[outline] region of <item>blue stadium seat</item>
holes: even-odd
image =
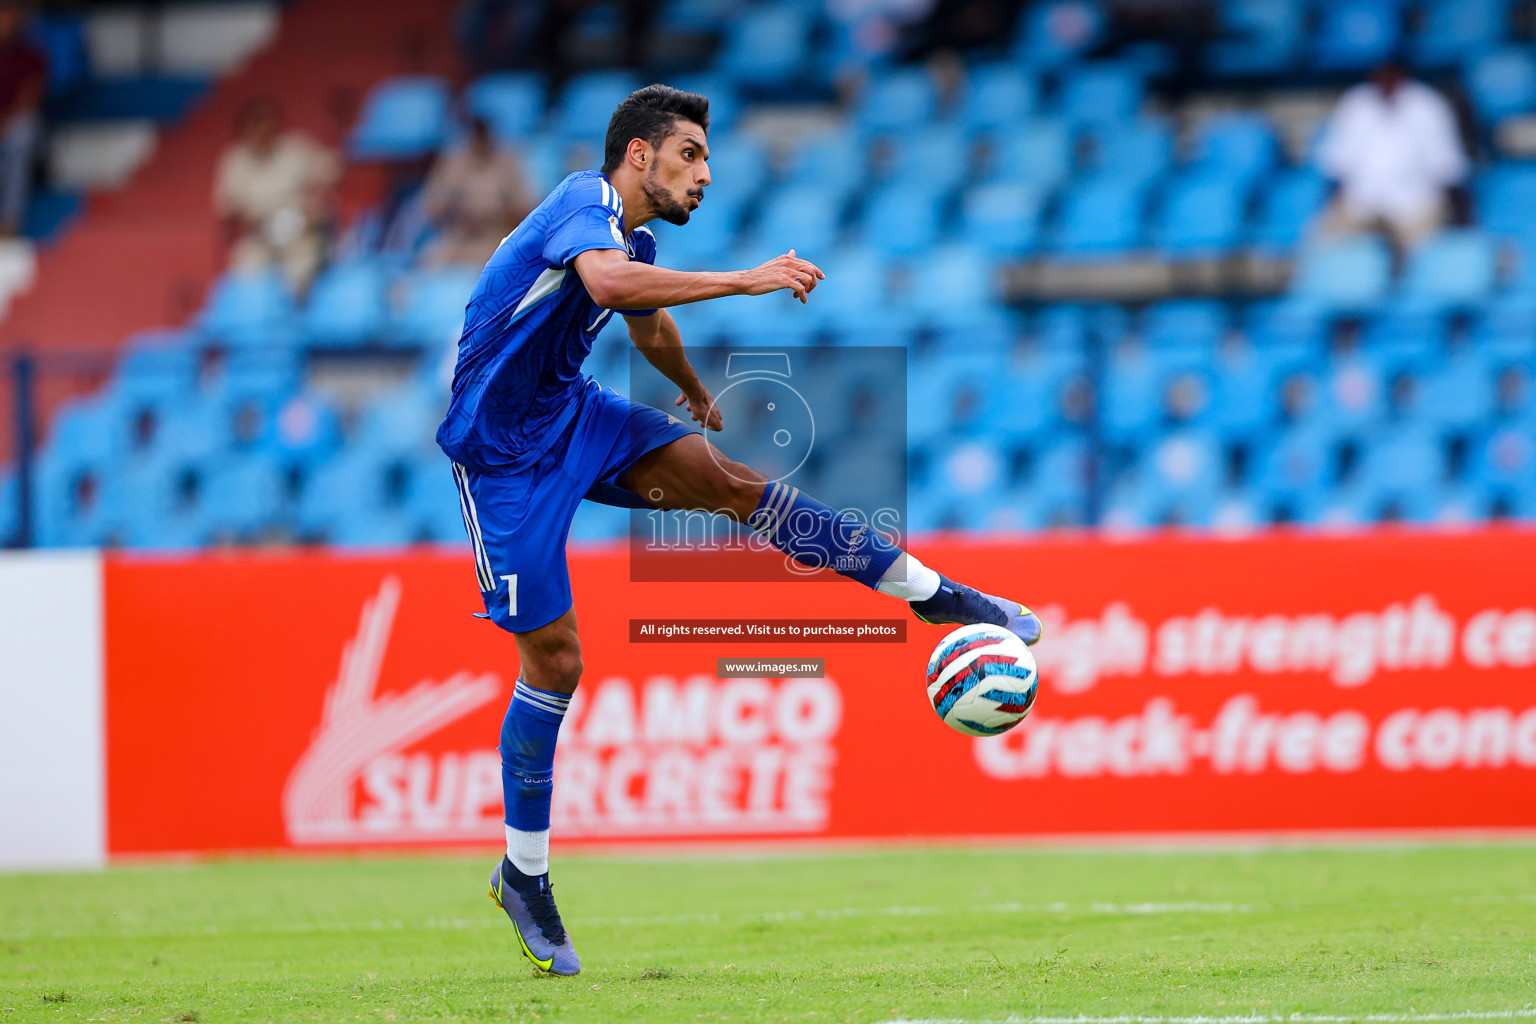
[[[1319,394],[1318,418],[1330,424],[1338,430],[1359,432],[1375,428],[1386,411],[1389,380],[1389,369],[1386,362],[1372,353],[1360,351],[1344,355],[1336,355],[1329,361]]]
[[[727,135],[735,129],[739,120],[742,107],[741,98],[735,84],[728,76],[711,72],[687,73],[668,78],[667,82],[677,88],[705,96],[709,101],[710,137]],[[711,140],[712,154],[714,144]]]
[[[377,396],[363,410],[357,426],[356,437],[384,450],[404,452],[413,448],[430,449],[434,446],[436,431],[443,418],[448,398],[447,392],[428,382],[416,380]]]
[[[851,132],[836,132],[817,137],[799,147],[794,153],[784,186],[789,187],[817,188],[840,206],[854,190],[866,184],[868,163],[862,143]]]
[[[1422,379],[1419,407],[1426,422],[1446,430],[1465,430],[1476,427],[1490,418],[1494,408],[1494,368],[1489,359],[1477,348],[1470,347],[1449,356],[1441,366],[1430,372]]]
[[[995,253],[1021,255],[1032,250],[1037,243],[1045,197],[1039,189],[1020,183],[998,183],[966,189],[962,198],[960,236],[963,241]]]
[[[223,460],[211,468],[204,481],[202,498],[206,526],[213,535],[230,535],[251,539],[262,530],[276,529],[282,525],[287,489],[285,469],[276,458],[266,453],[259,453],[232,460]]]
[[[344,543],[368,543],[361,538],[378,524],[372,522],[380,512],[395,509],[405,501],[405,492],[393,497],[389,492],[391,470],[410,461],[406,455],[371,443],[362,437],[316,469],[305,481],[295,513],[295,523],[302,533],[327,535]],[[343,533],[351,519],[371,521],[358,524],[352,540],[344,539]]]
[[[1508,491],[1536,491],[1536,421],[1528,417],[1523,420],[1496,425],[1477,447],[1472,464],[1472,478],[1490,487]]]
[[[1116,63],[1084,64],[1067,71],[1060,90],[1059,105],[1060,113],[1070,121],[1078,123],[1119,124],[1134,118],[1146,91],[1141,76],[1135,69]]]
[[[1483,233],[1473,230],[1454,230],[1443,232],[1425,241],[1411,255],[1402,286],[1403,295],[1433,305],[1465,305],[1479,302],[1492,292],[1495,282],[1497,254],[1491,240]]]
[[[1259,189],[1259,206],[1253,241],[1265,248],[1288,251],[1300,242],[1308,226],[1321,210],[1328,197],[1329,183],[1314,170],[1306,167],[1282,172]]]
[[[1160,119],[1143,118],[1126,125],[1100,126],[1085,133],[1092,140],[1095,153],[1091,169],[1095,176],[1104,179],[1119,179],[1145,185],[1163,174],[1172,163],[1174,143],[1172,128]]]
[[[1336,437],[1332,430],[1319,422],[1309,422],[1295,426],[1281,433],[1259,456],[1253,478],[1255,489],[1269,501],[1291,502],[1304,505],[1326,494],[1336,467]]]
[[[552,113],[550,127],[558,134],[567,138],[602,138],[609,120],[618,104],[628,95],[643,84],[630,73],[619,71],[588,71],[574,77],[565,84],[556,108]]]
[[[199,319],[199,328],[212,338],[234,346],[287,344],[295,339],[295,318],[293,300],[286,283],[275,270],[250,272],[227,272],[215,282]]]
[[[900,130],[928,122],[937,113],[938,97],[936,86],[924,67],[907,67],[876,74],[870,81],[853,114],[854,123],[862,130],[868,132],[883,132]]]
[[[457,342],[464,325],[465,308],[478,276],[477,270],[464,268],[417,271],[405,281],[406,296],[404,304],[391,321],[390,338],[401,343],[439,347]]]
[[[1248,184],[1269,173],[1279,160],[1279,144],[1273,127],[1268,118],[1260,114],[1223,114],[1207,118],[1199,127],[1196,137],[1194,159],[1202,168],[1226,176],[1234,177]]]
[[[1106,437],[1115,442],[1140,442],[1161,416],[1163,375],[1157,362],[1145,345],[1130,343],[1117,346],[1107,360],[1102,392],[1099,396],[1100,423]]]
[[[359,122],[352,131],[350,146],[352,155],[359,159],[410,159],[425,156],[438,149],[446,136],[449,120],[449,93],[447,85],[442,79],[428,76],[408,76],[388,80],[375,87],[365,100]]]
[[[1208,48],[1206,62],[1208,69],[1217,76],[1236,76],[1275,74],[1288,70],[1295,65],[1306,15],[1304,0],[1230,0],[1217,6],[1221,37]]]
[[[1101,5],[1091,0],[1049,0],[1026,8],[1019,20],[1014,54],[1026,65],[1052,66],[1068,62],[1097,46],[1105,28],[1106,18]]]
[[[310,469],[326,460],[340,447],[342,440],[339,412],[319,394],[301,391],[291,396],[274,411],[271,431],[266,440],[266,446],[283,464],[301,471]]]
[[[748,8],[731,21],[727,28],[726,38],[716,58],[716,69],[749,87],[764,88],[786,83],[805,69],[809,54],[810,37],[814,22],[811,12],[794,4],[776,3]]]
[[[1197,170],[1181,176],[1170,184],[1152,228],[1151,242],[1171,256],[1188,258],[1209,258],[1222,256],[1235,247],[1240,240],[1248,191],[1238,178],[1222,177]]]
[[[968,72],[966,88],[957,105],[956,115],[967,128],[1000,129],[1022,124],[1034,111],[1037,101],[1037,87],[1035,81],[1024,69],[1012,64],[987,64],[974,67]]]
[[[1423,6],[1420,23],[1411,43],[1410,52],[1414,64],[1420,68],[1438,69],[1452,66],[1488,50],[1504,40],[1507,31],[1510,0],[1432,0]]]
[[[1319,8],[1320,23],[1312,48],[1312,60],[1317,67],[1326,70],[1364,70],[1390,56],[1401,43],[1403,14],[1400,0],[1333,0]]]
[[[996,265],[988,256],[971,247],[951,245],[924,250],[904,307],[921,316],[926,323],[942,325],[963,323],[985,314],[986,309],[1000,301]]]
[[[882,252],[872,248],[836,249],[816,261],[828,277],[818,285],[806,311],[820,323],[845,324],[855,322],[888,304],[887,283],[889,272],[888,260]]]
[[[1518,237],[1536,236],[1536,163],[1501,161],[1480,174],[1475,185],[1478,221],[1487,230],[1496,234]]]
[[[1366,309],[1376,304],[1385,294],[1391,279],[1391,256],[1384,241],[1372,236],[1355,236],[1318,244],[1302,254],[1291,289],[1293,295],[1310,300],[1330,309]]]
[[[841,219],[841,200],[826,189],[808,185],[797,185],[782,188],[769,198],[759,217],[756,232],[757,241],[765,249],[775,249],[780,253],[792,247],[814,261],[816,253],[831,249],[836,239]]]
[[[1224,479],[1224,456],[1219,438],[1209,430],[1196,428],[1170,431],[1151,443],[1143,452],[1138,468],[1143,483],[1159,504],[1209,505],[1214,503]]]
[[[1419,424],[1407,424],[1370,439],[1361,457],[1358,479],[1362,487],[1380,496],[1400,496],[1433,489],[1441,483],[1445,475],[1444,449],[1433,432]]]
[[[189,332],[144,332],[130,338],[124,345],[124,355],[119,362],[109,386],[111,393],[122,403],[128,405],[141,404],[152,405],[184,399],[196,389],[201,356],[198,348],[196,335]]]
[[[862,244],[893,254],[912,255],[931,249],[938,237],[940,222],[939,196],[914,191],[908,182],[898,181],[883,186],[871,197],[860,218]]]
[[[1170,300],[1150,305],[1143,315],[1141,333],[1145,343],[1154,348],[1193,348],[1212,355],[1228,327],[1227,312],[1218,301],[1210,300]]]
[[[1071,171],[1072,149],[1072,135],[1065,123],[1056,119],[1037,119],[992,137],[995,149],[993,164],[987,180],[1025,184],[1048,190],[1066,181]]]
[[[1486,121],[1495,122],[1512,115],[1528,112],[1536,105],[1536,60],[1524,49],[1509,48],[1484,55],[1472,64],[1465,77],[1466,87],[1477,113]]]
[[[1138,183],[1119,179],[1091,178],[1079,183],[1066,194],[1053,244],[1059,256],[1098,257],[1124,253],[1140,245],[1144,190]]]
[[[945,194],[968,179],[972,173],[966,158],[970,147],[966,133],[959,125],[951,123],[913,125],[899,134],[896,141],[901,152],[888,181],[912,190],[932,194]]]
[[[303,316],[303,332],[308,344],[324,346],[354,346],[376,339],[383,334],[389,311],[386,302],[386,284],[382,270],[377,263],[355,260],[334,265],[322,272],[313,285]]]
[[[1266,436],[1279,415],[1279,386],[1284,377],[1298,367],[1282,355],[1250,343],[1221,347],[1212,366],[1213,385],[1209,408],[1211,424],[1226,437],[1253,440]]]
[[[471,115],[483,118],[490,124],[493,135],[505,142],[521,139],[538,131],[543,125],[546,97],[543,77],[530,73],[500,72],[482,76],[470,84],[464,95],[465,107]]]

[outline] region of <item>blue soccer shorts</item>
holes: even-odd
[[[674,417],[592,383],[582,394],[580,409],[553,444],[530,465],[500,477],[479,474],[456,463],[452,465],[466,528],[474,550],[477,579],[490,620],[512,633],[532,631],[559,618],[573,605],[565,549],[571,522],[583,497],[646,508],[644,501],[614,483],[641,455],[695,431]]]

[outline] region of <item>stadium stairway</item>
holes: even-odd
[[[210,199],[217,158],[229,140],[235,111],[250,98],[269,95],[283,106],[289,125],[336,146],[353,122],[359,100],[375,82],[401,73],[459,77],[458,58],[443,27],[452,16],[453,0],[421,0],[410,5],[373,3],[369,0],[300,0],[285,9],[276,41],[233,75],[219,82],[181,124],[164,133],[155,153],[120,192],[93,196],[76,224],[40,260],[36,286],[16,300],[0,331],[0,359],[24,347],[36,352],[112,351],[134,332],[182,322],[197,309],[223,258]],[[381,166],[350,163],[339,193],[343,217],[382,198],[386,180]],[[45,374],[37,392],[40,432],[57,403],[99,383],[100,376]],[[0,392],[0,462],[9,457],[13,443],[12,396],[5,387]]]

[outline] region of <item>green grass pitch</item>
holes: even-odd
[[[1042,1018],[1182,1017],[1279,1019],[1536,1020],[1536,848],[1524,844],[1196,850],[929,848],[677,858],[556,856],[555,887],[585,966],[577,979],[539,977],[517,954],[511,926],[483,895],[494,854],[471,858],[250,860],[0,877],[0,1020],[291,1021],[487,1020],[498,1021],[1036,1021]]]

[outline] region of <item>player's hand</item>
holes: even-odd
[[[759,295],[781,290],[790,290],[803,304],[819,281],[825,279],[825,275],[815,264],[797,257],[792,248],[787,254],[780,256],[746,272],[746,283],[742,293],[749,295]]]
[[[685,391],[679,395],[674,404],[680,406],[686,404],[692,420],[711,430],[719,431],[723,429],[723,421],[718,407],[711,393],[700,383],[690,391]]]

